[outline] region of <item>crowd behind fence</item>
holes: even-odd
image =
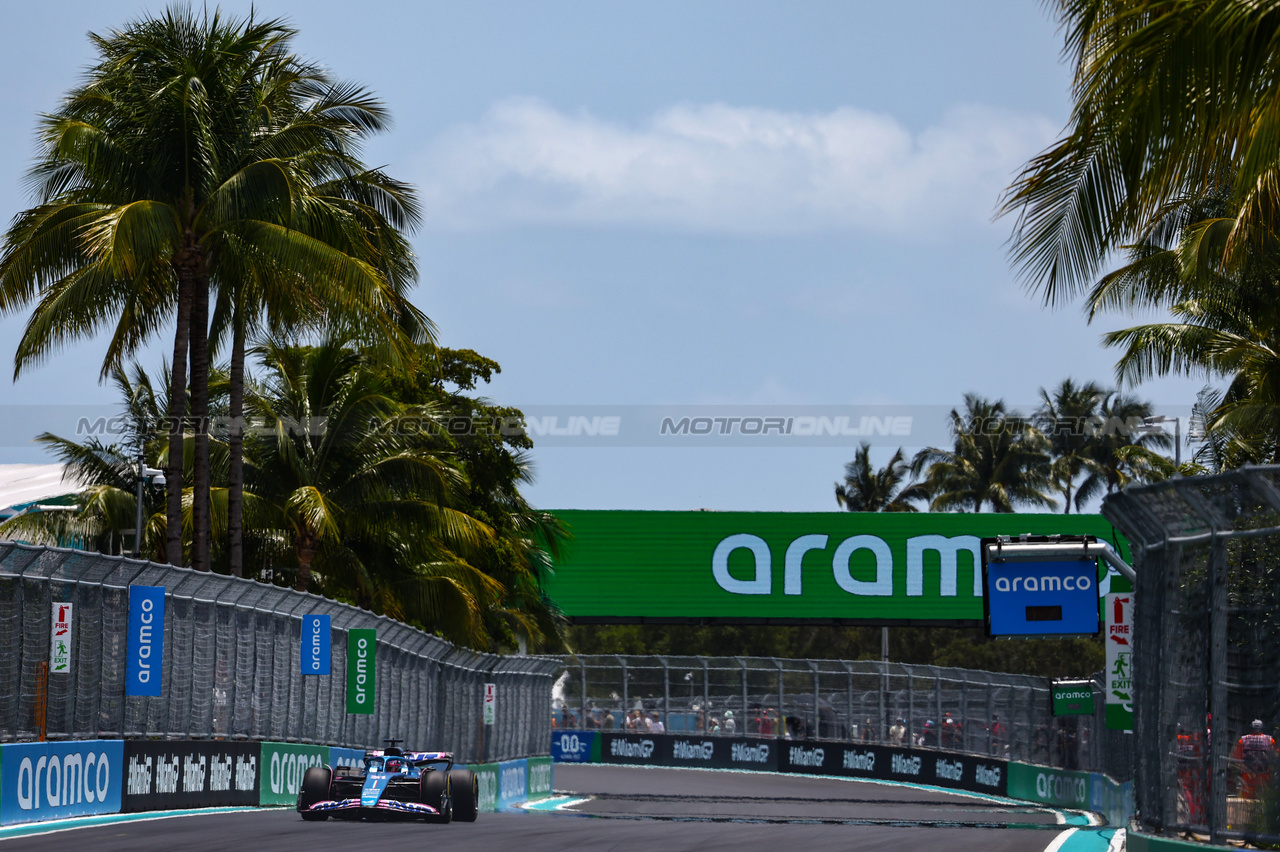
[[[733,657],[626,656],[579,656],[566,658],[556,684],[553,706],[554,724],[567,728],[636,730],[904,744],[983,754],[1071,769],[1104,772],[1121,783],[1131,778],[1132,734],[1105,729],[1101,673],[1094,678],[1095,714],[1054,718],[1051,705],[1051,682],[1045,678],[952,668],[880,662]]]
[[[1135,803],[1143,829],[1158,833],[1191,835],[1217,843],[1246,840],[1273,848],[1280,843],[1280,782],[1274,738],[1280,731],[1280,466],[1254,467],[1215,476],[1189,477],[1123,491],[1104,500],[1102,513],[1119,527],[1132,545],[1137,576],[1134,605],[1135,755]]]
[[[402,739],[410,748],[452,750],[460,761],[489,761],[548,754],[551,723],[546,711],[558,659],[480,654],[368,611],[313,595],[258,582],[114,556],[0,541],[0,684],[0,741],[36,740],[41,720],[48,739],[117,737],[218,738],[314,743],[360,748],[376,746],[389,738]],[[125,696],[126,639],[129,585],[165,586],[166,602],[161,697]],[[377,628],[374,714],[346,714],[346,632],[356,628]],[[331,618],[331,675],[302,675],[300,665],[301,617],[326,614]],[[74,603],[71,671],[48,675],[52,602]],[[483,724],[484,684],[495,683],[495,724]]]

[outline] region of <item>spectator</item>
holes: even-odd
[[[736,733],[736,720],[735,722],[733,711],[727,709],[724,714],[723,731],[726,735],[732,735]]]
[[[904,745],[906,734],[905,720],[899,717],[889,730],[889,739],[891,745],[900,746]]]
[[[608,711],[604,717],[602,727],[606,730],[614,730],[616,721],[615,718],[611,711]]]
[[[986,727],[987,743],[987,750],[989,755],[997,755],[1003,753],[1003,744],[1005,740],[1006,731],[1005,726],[1001,723],[998,715],[993,715],[990,724]]]
[[[1251,732],[1240,737],[1232,752],[1233,759],[1240,761],[1241,773],[1240,796],[1247,799],[1256,799],[1269,784],[1276,755],[1276,743],[1273,737],[1263,732],[1264,726],[1262,720],[1254,720],[1251,725]]]
[[[656,733],[660,734],[665,732],[665,727],[658,711],[653,711],[649,720],[648,726],[650,733]]]
[[[871,718],[866,718],[861,731],[861,740],[864,742],[871,742],[873,738],[873,723]]]
[[[945,713],[941,723],[941,747],[948,749],[957,749],[960,745],[960,730],[959,723],[952,718],[951,713]]]
[[[773,736],[775,732],[774,713],[774,708],[767,708],[761,718],[759,730],[761,735],[766,737]]]
[[[939,745],[938,730],[934,720],[927,720],[920,738],[920,744],[922,747],[935,748]]]

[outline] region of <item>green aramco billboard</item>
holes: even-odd
[[[1129,547],[1100,515],[991,514],[671,512],[556,510],[574,537],[544,587],[568,617],[580,623],[635,622],[666,620],[734,621],[760,623],[819,620],[847,623],[969,625],[983,622],[982,583],[978,550],[980,538],[1004,535],[1094,535],[1111,543],[1127,559]],[[1109,591],[1113,577],[1101,576],[1100,593]]]

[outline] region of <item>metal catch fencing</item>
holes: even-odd
[[[1045,678],[952,668],[880,662],[734,657],[620,656],[565,657],[555,688],[552,711],[558,727],[653,730],[656,722],[667,732],[912,744],[1008,758],[1064,768],[1105,772],[1119,782],[1131,778],[1132,735],[1105,729],[1102,701],[1094,715],[1054,718],[1051,707],[1051,682]],[[1101,673],[1095,676],[1095,694],[1102,695]]]
[[[1135,755],[1135,804],[1142,827],[1154,833],[1190,834],[1215,843],[1244,840],[1274,848],[1280,844],[1280,775],[1274,737],[1280,733],[1280,466],[1253,467],[1215,476],[1189,477],[1126,490],[1105,499],[1102,511],[1131,541],[1136,569],[1133,652]]]
[[[387,737],[403,740],[409,747],[449,750],[461,761],[494,761],[549,753],[551,724],[546,709],[559,659],[479,654],[382,616],[321,597],[247,580],[96,553],[0,541],[0,684],[0,741],[36,740],[40,720],[49,739],[117,737],[218,738],[314,743],[360,748],[380,745]],[[125,696],[128,586],[165,586],[166,603],[160,697]],[[345,698],[347,660],[345,634],[353,628],[377,628],[373,714],[347,715]],[[331,619],[331,676],[303,676],[300,664],[301,616],[325,614]],[[74,603],[70,672],[47,674],[53,601]],[[494,725],[483,724],[484,684],[495,683]]]

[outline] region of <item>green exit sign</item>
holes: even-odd
[[[1091,682],[1087,681],[1061,681],[1052,683],[1052,699],[1053,703],[1052,712],[1054,716],[1090,715],[1094,713],[1094,703],[1093,686]]]

